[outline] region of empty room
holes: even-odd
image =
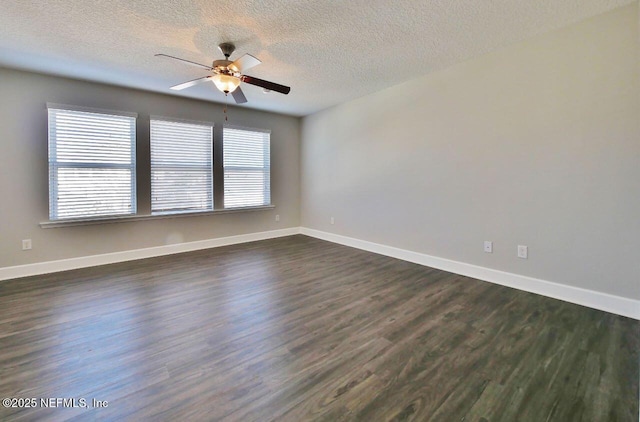
[[[640,421],[640,9],[638,0],[383,1],[149,0],[2,0],[0,8],[0,421],[534,421]]]

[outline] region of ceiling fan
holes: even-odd
[[[234,45],[230,43],[222,43],[218,47],[225,57],[225,60],[217,60],[213,61],[212,66],[205,65],[165,54],[157,54],[154,56],[171,58],[191,65],[201,67],[211,72],[213,74],[173,86],[169,89],[176,90],[181,90],[206,81],[212,81],[218,89],[227,95],[231,93],[236,103],[246,103],[247,99],[239,86],[241,82],[261,87],[267,91],[275,91],[284,94],[288,94],[291,88],[283,85],[253,77],[244,74],[244,71],[260,64],[260,60],[250,54],[246,54],[233,62],[228,59],[235,49]]]

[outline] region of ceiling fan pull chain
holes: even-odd
[[[228,121],[227,106],[228,95],[229,94],[225,93],[225,103],[223,111],[225,123],[226,122]]]

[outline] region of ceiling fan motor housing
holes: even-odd
[[[230,66],[233,62],[229,60],[215,60],[212,65],[212,69],[214,73],[226,75],[235,77],[239,78],[241,75],[241,71],[234,66]]]

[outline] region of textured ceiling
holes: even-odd
[[[287,96],[275,93],[264,94],[260,88],[242,84],[249,102],[243,106],[295,115],[306,115],[322,109],[423,75],[496,49],[636,1],[626,0],[356,0],[347,1],[257,0],[216,1],[205,0],[0,0],[0,66],[19,68],[219,102],[225,97],[208,82],[177,93],[167,89],[172,85],[206,75],[206,70],[155,57],[155,53],[163,53],[206,64],[222,57],[216,46],[221,42],[234,42],[237,47],[232,59],[248,52],[264,62],[247,74],[291,86],[293,91]]]

